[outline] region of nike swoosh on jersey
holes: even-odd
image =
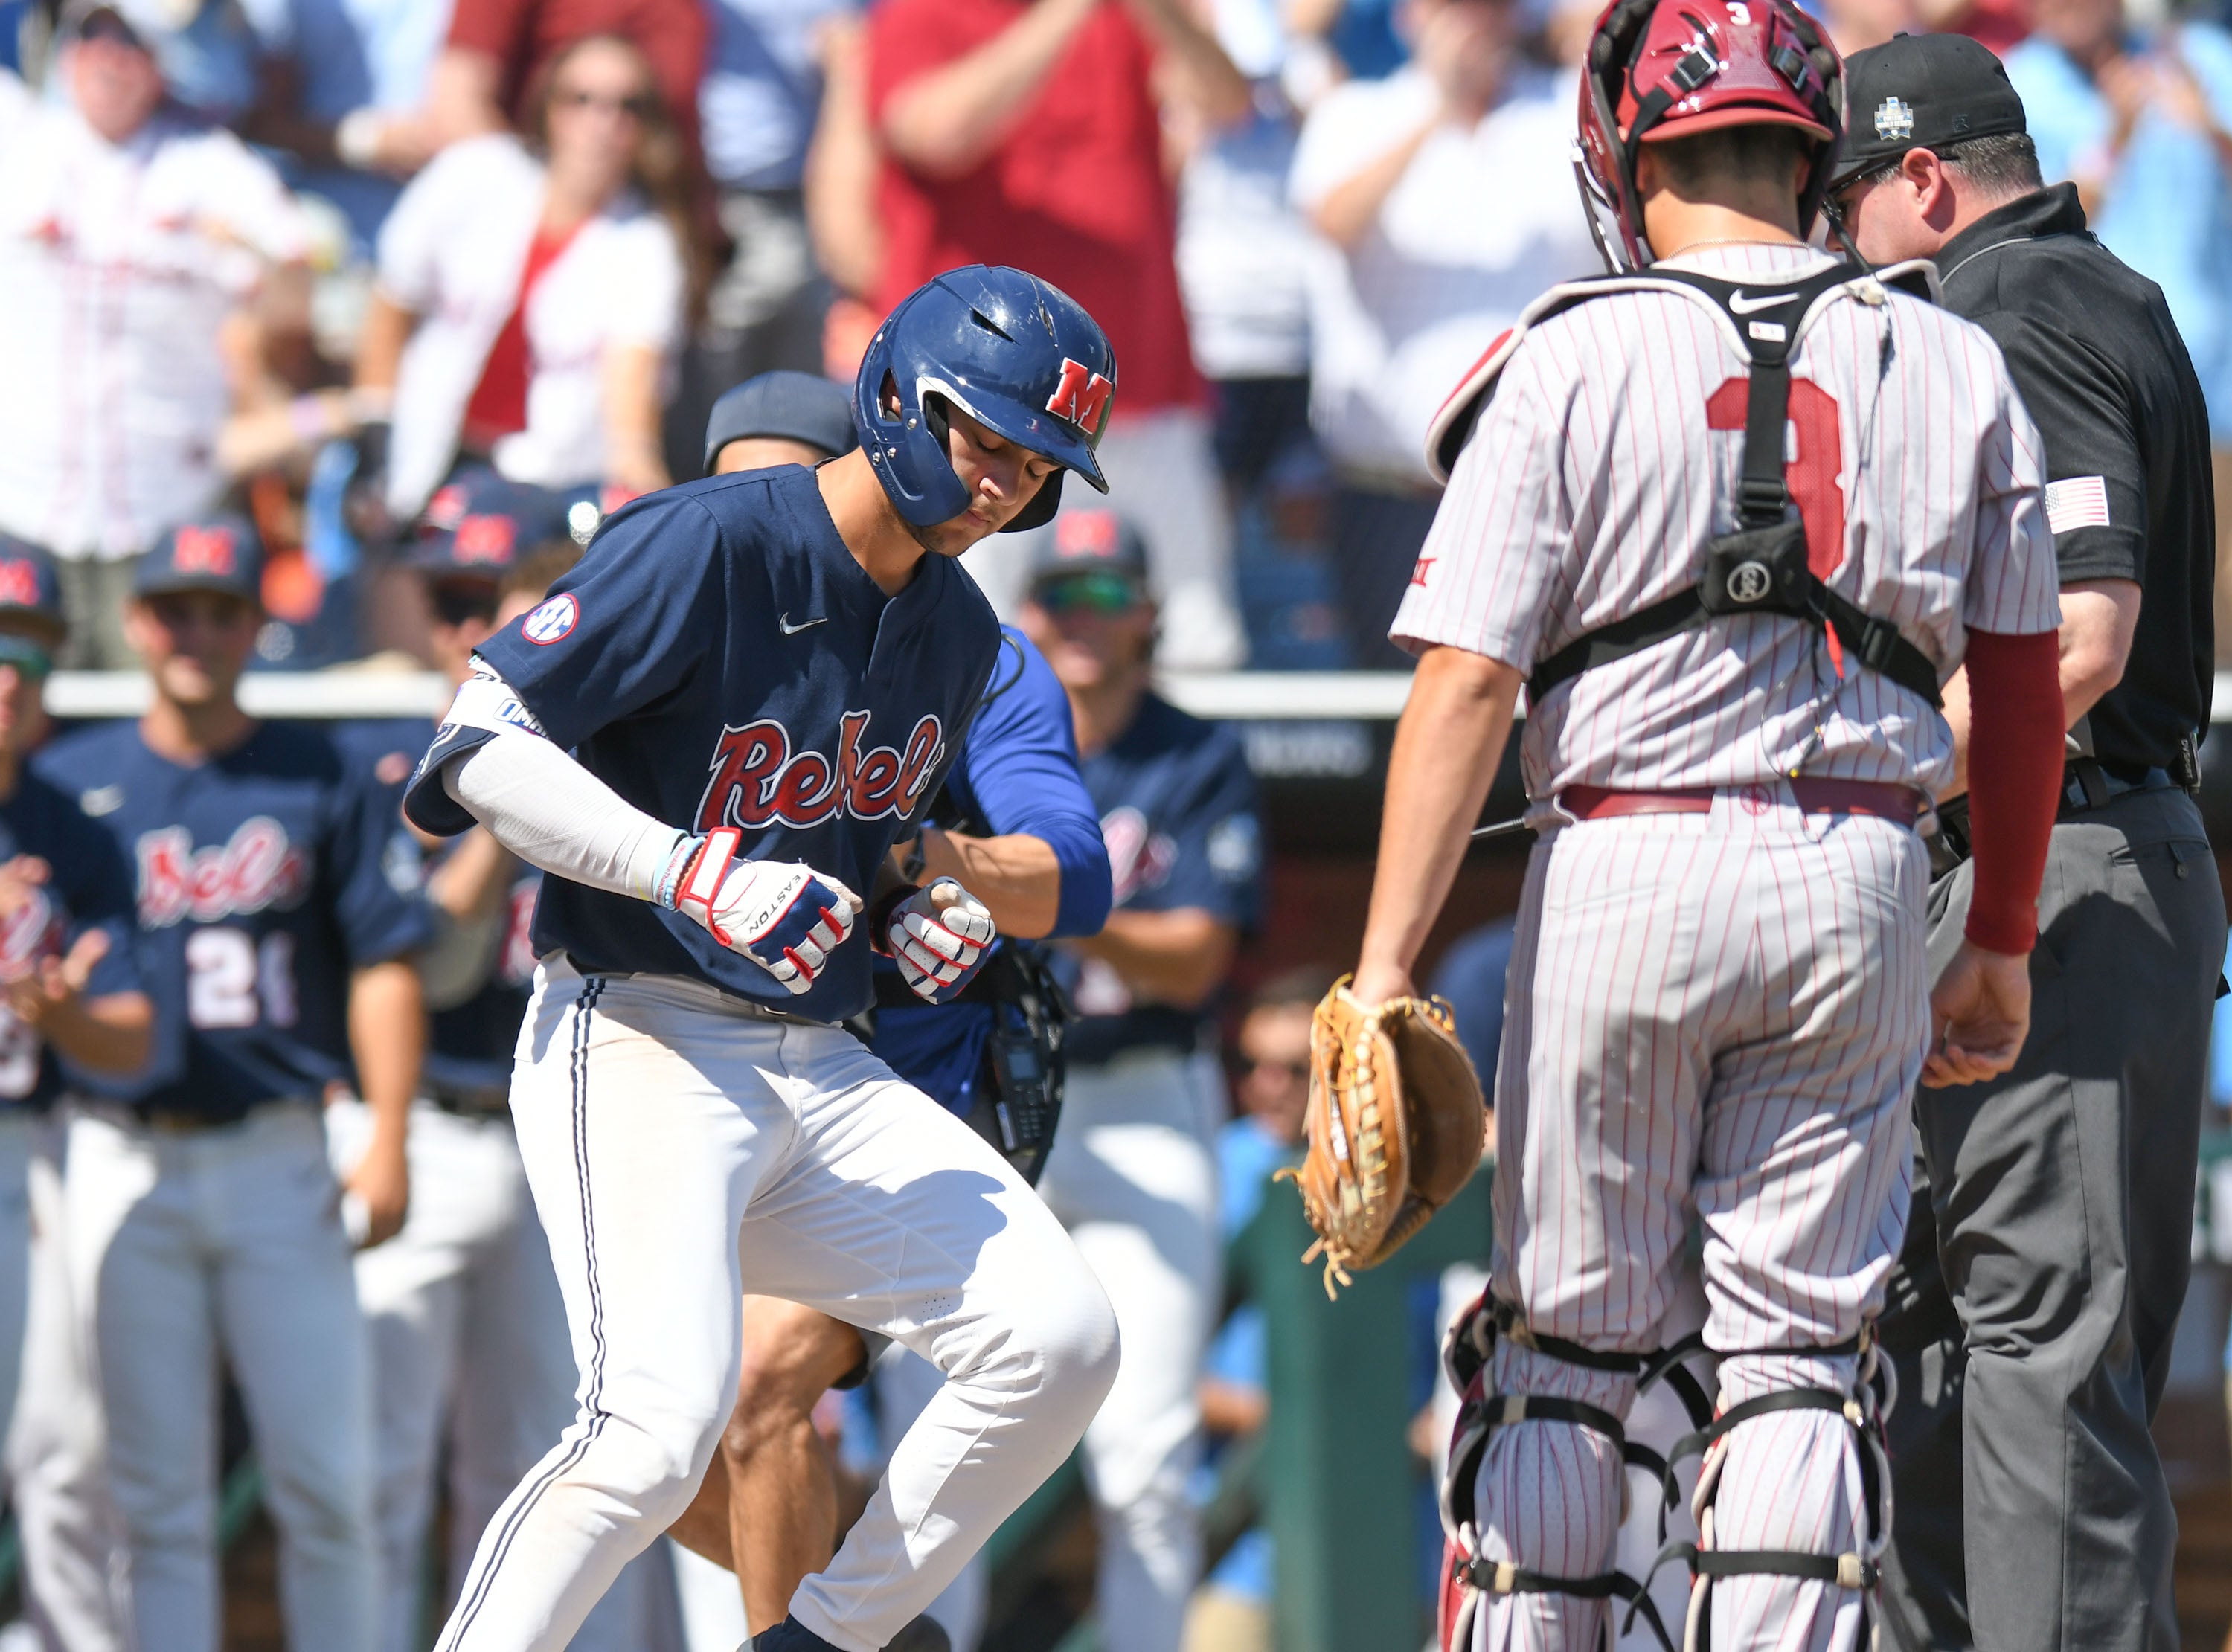
[[[1793,302],[1801,295],[1794,293],[1748,299],[1743,290],[1738,289],[1729,300],[1729,308],[1737,315],[1748,315],[1761,310]]]
[[[794,635],[804,630],[827,622],[827,616],[814,618],[794,625],[788,621],[787,612],[779,617],[779,628],[785,636]]]

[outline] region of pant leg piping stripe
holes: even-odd
[[[591,1309],[592,1365],[586,1403],[591,1420],[581,1440],[538,1478],[514,1506],[468,1601],[462,1602],[450,1629],[442,1636],[438,1649],[455,1648],[470,1628],[526,1517],[553,1482],[575,1467],[601,1431],[606,1416],[599,1406],[606,1353],[601,1321],[601,1292],[596,1267],[594,1215],[586,1156],[587,1051],[591,1015],[602,990],[603,977],[587,977],[575,1001],[569,1053],[571,1130],[583,1226],[584,1254]]]

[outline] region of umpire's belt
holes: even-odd
[[[1783,781],[1798,807],[1806,813],[1856,814],[1884,819],[1908,827],[1916,826],[1926,810],[1926,800],[1917,789],[1902,785],[1814,777],[1802,777]],[[1721,791],[1746,788],[1690,788],[1662,791],[1615,790],[1588,786],[1566,787],[1557,796],[1557,807],[1579,822],[1649,814],[1709,813]]]
[[[2056,818],[2057,823],[2071,821],[2115,800],[2131,794],[2184,789],[2164,768],[2138,768],[2108,765],[2091,757],[2073,758],[2066,764]],[[1969,800],[1967,794],[1938,806],[1939,831],[1930,841],[1932,878],[1943,878],[1969,858],[1973,852]]]

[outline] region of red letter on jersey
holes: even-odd
[[[1835,399],[1812,381],[1793,379],[1789,387],[1790,424],[1795,433],[1795,450],[1786,466],[1786,486],[1805,526],[1810,569],[1817,578],[1826,580],[1844,560],[1846,524],[1841,476],[1840,414]],[[1747,427],[1749,379],[1734,377],[1723,382],[1708,399],[1708,424],[1711,430],[1742,431]]]

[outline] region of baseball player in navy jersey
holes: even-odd
[[[1067,1038],[1070,1067],[1063,1129],[1052,1150],[1040,1189],[1109,1291],[1127,1353],[1115,1387],[1086,1435],[1087,1467],[1102,1538],[1095,1610],[1102,1644],[1113,1652],[1175,1652],[1202,1560],[1197,1516],[1185,1487],[1201,1446],[1197,1383],[1220,1303],[1222,1249],[1212,1137],[1226,1111],[1211,1013],[1241,933],[1255,925],[1260,906],[1261,844],[1253,782],[1236,735],[1182,713],[1148,688],[1158,614],[1147,593],[1145,548],[1132,527],[1110,509],[1067,509],[1039,547],[1022,617],[1069,696],[1083,767],[1111,861],[1114,908],[1099,936],[1062,943],[1064,972],[1080,1016]]]
[[[887,1646],[1074,1444],[1115,1374],[1115,1326],[1093,1274],[1006,1160],[835,1025],[869,1003],[872,951],[889,951],[916,994],[936,1002],[964,986],[996,932],[988,912],[954,880],[878,888],[886,852],[918,822],[982,698],[1002,645],[989,608],[951,559],[989,534],[1050,514],[1067,470],[1105,485],[1093,452],[1113,394],[1115,364],[1098,327],[1067,297],[1021,272],[976,266],[938,276],[892,312],[866,353],[853,402],[863,448],[813,470],[790,466],[682,484],[616,513],[554,597],[485,644],[409,794],[412,819],[451,832],[478,820],[546,874],[532,933],[541,960],[511,1093],[521,1150],[562,1286],[582,1378],[579,1417],[491,1523],[439,1646],[449,1652],[561,1648],[622,1565],[682,1513],[698,1488],[735,1402],[743,1295],[782,1296],[895,1337],[947,1377],[830,1566],[806,1579],[758,1652]]]
[[[2006,1071],[2024,1039],[2038,883],[2061,763],[2054,573],[2034,430],[1988,337],[1905,290],[1912,269],[1868,273],[1807,247],[1841,114],[1842,65],[1811,23],[1784,0],[1616,0],[1595,25],[1581,87],[1581,179],[1612,275],[1551,290],[1466,378],[1432,428],[1431,458],[1450,483],[1392,634],[1421,657],[1392,755],[1372,901],[1353,992],[1368,1004],[1404,993],[1496,770],[1522,682],[1530,690],[1522,758],[1537,839],[1521,901],[1496,1085],[1496,1251],[1489,1292],[1452,1337],[1463,1407],[1444,1509],[1453,1537],[1445,1632],[1470,1648],[1593,1648],[1637,1580],[1612,1570],[1624,1486],[1623,1422],[1663,1336],[1691,1212],[1702,1228],[1707,1346],[1718,1357],[1718,1409],[1674,1460],[1702,1454],[1697,1540],[1663,1557],[1691,1563],[1690,1645],[1850,1649],[1868,1643],[1889,1519],[1872,1322],[1905,1222],[1909,1091]],[[1917,826],[1953,763],[1939,684],[1962,664],[1971,690],[1978,900],[1933,988],[1925,949],[1927,858]]]
[[[132,957],[129,881],[112,844],[88,824],[73,799],[28,770],[29,757],[48,728],[40,697],[64,632],[59,582],[44,553],[16,541],[0,540],[0,1430],[13,1419],[24,1346],[31,1240],[28,1177],[45,1114],[62,1095],[66,1066],[124,1079],[143,1066],[150,1050],[152,1011]]]
[[[75,1298],[93,1350],[107,1419],[108,1477],[125,1528],[131,1632],[144,1652],[213,1652],[218,1635],[215,1467],[219,1352],[239,1383],[281,1536],[281,1599],[290,1646],[373,1652],[377,1575],[367,1363],[342,1207],[375,1243],[401,1226],[408,1194],[404,1137],[424,1039],[424,1007],[410,956],[430,936],[412,860],[379,787],[352,774],[325,732],[250,719],[234,695],[261,620],[258,549],[246,522],[221,517],[175,528],[142,560],[126,625],[153,677],[153,705],[141,720],[89,728],[42,753],[36,770],[102,826],[134,869],[136,962],[155,1001],[155,1077],[81,1109],[71,1124],[66,1195]],[[344,1196],[328,1166],[319,1102],[352,1066],[374,1124]]]
[[[953,877],[983,901],[1002,932],[985,970],[958,1001],[934,1007],[917,999],[891,961],[878,960],[870,1050],[937,1103],[965,1118],[991,1111],[1002,1097],[1004,1066],[989,1047],[996,1031],[1015,1031],[1025,1014],[1010,999],[1002,955],[1015,951],[1015,938],[1093,934],[1106,918],[1110,877],[1096,815],[1079,774],[1067,702],[1045,660],[1020,632],[1003,627],[1004,647],[957,759],[919,832],[899,852],[914,879]],[[734,1571],[743,1604],[721,1646],[781,1619],[801,1579],[828,1564],[838,1510],[834,1468],[811,1414],[826,1390],[860,1380],[882,1339],[803,1305],[771,1298],[747,1297],[740,1387],[719,1454],[674,1535],[693,1550]],[[820,463],[853,447],[851,401],[840,385],[800,373],[774,373],[749,380],[717,400],[708,420],[707,465],[715,475],[775,463]],[[970,1644],[983,1610],[974,1564],[926,1614],[956,1644]],[[1017,1131],[1017,1160],[1028,1169],[1044,1155]],[[886,1425],[902,1433],[918,1404]]]
[[[527,935],[541,876],[478,829],[435,844],[425,881],[438,934],[419,961],[431,1019],[423,1081],[407,1143],[412,1198],[403,1229],[392,1240],[356,1254],[355,1280],[370,1343],[375,1454],[374,1513],[381,1545],[380,1652],[415,1652],[438,1464],[445,1465],[450,1511],[444,1607],[463,1579],[479,1535],[503,1500],[571,1419],[578,1376],[547,1244],[535,1218],[507,1105],[512,1050],[522,1021],[535,961]],[[467,677],[472,648],[542,600],[549,583],[577,560],[561,498],[477,469],[445,484],[408,555],[427,595],[434,663],[457,683]],[[399,811],[406,784],[434,729],[425,718],[345,724],[334,735],[348,760],[384,787]],[[641,1568],[630,1567],[574,1637],[574,1652],[635,1652],[642,1640]],[[352,1098],[328,1109],[328,1133],[337,1168],[346,1174],[371,1132],[369,1109]]]

